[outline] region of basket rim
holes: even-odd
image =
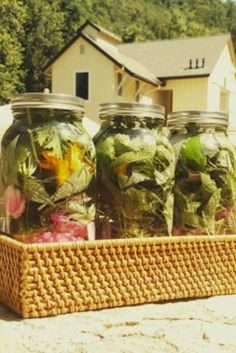
[[[174,244],[172,243],[180,244],[184,244],[214,242],[232,242],[236,241],[236,234],[224,235],[212,235],[182,236],[176,236],[168,237],[170,236],[159,237],[137,238],[115,239],[107,239],[90,241],[78,242],[67,242],[31,244],[26,244],[12,238],[0,234],[0,244],[4,243],[16,248],[27,251],[34,250],[42,251],[47,250],[71,249],[78,248],[82,249],[85,248],[99,248],[108,246],[112,247],[132,245],[151,245]]]

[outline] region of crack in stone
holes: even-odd
[[[222,324],[228,325],[231,326],[235,326],[236,324],[236,322],[224,321],[223,322],[218,320],[210,321],[212,320],[206,320],[201,318],[193,317],[188,317],[184,318],[178,317],[161,317],[157,318],[147,317],[145,318],[143,318],[143,320],[164,321],[182,321],[186,320],[194,321],[192,320],[200,321],[205,323],[214,324],[218,322]]]
[[[101,339],[104,339],[106,337],[98,333],[84,330],[79,331],[84,334],[91,334],[93,336],[97,337]]]
[[[138,321],[124,321],[126,322],[116,323],[112,323],[104,324],[103,326],[108,329],[113,328],[125,326],[136,326],[140,324],[140,322]]]
[[[177,345],[170,341],[166,339],[165,334],[153,335],[148,335],[141,332],[134,332],[136,333],[131,333],[119,335],[118,337],[132,337],[139,336],[151,339],[161,340],[161,341],[171,347],[176,351],[174,352],[179,352],[179,347]]]

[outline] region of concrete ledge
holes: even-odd
[[[221,296],[202,299],[170,302],[109,309],[91,312],[75,313],[46,318],[24,320],[0,303],[0,353],[113,353],[226,353],[236,353],[236,295],[230,296]]]

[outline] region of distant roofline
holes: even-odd
[[[145,52],[146,48],[154,48],[158,47],[160,51],[162,47],[167,48],[173,44],[177,49],[179,45],[184,45],[184,43],[189,44],[192,42],[194,46],[197,40],[211,41],[214,37],[215,42],[219,40],[221,43],[223,50],[223,45],[228,48],[232,62],[236,67],[236,54],[231,34],[227,32],[228,33],[224,33],[216,34],[205,36],[192,37],[169,39],[161,39],[142,42],[124,43],[118,45],[118,50],[128,56],[135,57],[132,54],[132,50],[139,52]],[[203,73],[193,72],[184,75],[179,72],[179,74],[172,72],[172,74],[164,71],[162,74],[156,70],[155,71],[156,76],[161,80],[165,80],[189,78],[199,77],[210,76],[212,70],[208,72]],[[139,55],[137,60],[145,64],[145,60],[140,60]]]
[[[96,24],[90,20],[87,20],[84,24],[83,26],[82,24],[83,29],[89,24],[93,27],[100,32],[102,32],[108,36],[112,38],[121,43],[122,42],[121,38],[117,35],[109,31],[101,26]]]
[[[47,76],[47,72],[48,70],[59,57],[75,42],[81,35],[81,27],[80,27],[75,36],[59,51],[48,63],[48,64],[43,67],[43,71]]]
[[[223,33],[217,34],[208,35],[204,36],[205,35],[199,36],[174,38],[152,40],[136,42],[122,42],[119,46],[127,45],[131,46],[132,45],[140,45],[154,43],[158,43],[178,41],[185,41],[199,39],[203,39],[215,37],[227,37],[232,40],[232,37],[230,33],[228,31],[227,33]]]
[[[59,52],[47,65],[43,70],[46,75],[48,73],[46,72],[61,55],[77,40],[80,38],[82,38],[85,40],[97,50],[110,60],[119,67],[121,68],[131,76],[148,83],[152,85],[153,86],[157,86],[161,85],[161,81],[156,77],[156,82],[148,79],[143,76],[139,75],[132,71],[128,69],[125,65],[121,63],[117,60],[111,55],[110,55],[105,51],[98,45],[82,32],[84,28],[88,23],[90,21],[86,21],[86,23],[80,27],[78,31],[76,36],[65,46]]]
[[[91,26],[100,32],[100,31],[104,33],[111,38],[113,38],[118,41],[117,48],[125,46],[134,46],[141,45],[145,46],[151,43],[161,43],[181,41],[188,41],[200,39],[209,39],[213,37],[224,37],[227,39],[226,43],[229,47],[231,58],[235,65],[236,65],[235,49],[233,44],[232,37],[230,33],[222,33],[204,36],[192,37],[181,38],[167,39],[161,39],[150,41],[141,42],[125,43],[120,42],[120,38],[98,25],[87,19],[84,24],[80,26],[75,36],[55,55],[43,69],[45,75],[49,75],[49,70],[56,60],[77,40],[81,37],[98,50],[105,56],[112,61],[118,66],[124,68],[124,72],[125,71],[132,76],[143,81],[150,83],[155,86],[156,85],[161,84],[160,80],[165,80],[185,78],[202,77],[209,76],[209,73],[205,74],[197,74],[199,73],[189,75],[167,76],[160,76],[156,77],[156,84],[152,81],[131,71],[111,55],[105,51],[98,45],[94,41],[90,40],[87,36],[83,34],[83,30],[87,25]],[[125,54],[121,52],[121,54],[125,55],[130,59],[129,55]]]
[[[157,86],[161,84],[161,82],[157,77],[156,80],[156,84],[155,82],[150,80],[131,71],[123,64],[121,63],[117,60],[111,55],[110,55],[99,46],[93,41],[85,35],[82,32],[80,36],[95,48],[115,64],[121,68],[123,68],[125,72],[127,72],[129,75],[148,83],[154,86]]]
[[[187,75],[169,76],[160,76],[160,77],[158,76],[159,79],[162,80],[164,86],[165,82],[165,81],[172,80],[183,79],[187,78],[185,79],[197,78],[208,77],[211,75],[208,73],[204,74],[201,74]]]
[[[100,32],[104,32],[105,34],[121,43],[121,39],[119,37],[103,28],[102,27],[97,25],[91,21],[90,20],[86,20],[86,22],[82,25],[81,25],[77,31],[76,35],[56,54],[43,69],[43,71],[46,75],[47,74],[46,72],[50,67],[66,50],[80,37],[83,30],[87,25],[91,25],[94,28]]]

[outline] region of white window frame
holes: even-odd
[[[85,102],[90,102],[91,100],[91,72],[88,70],[79,70],[78,72],[78,70],[74,72],[74,94],[76,97],[76,74],[83,73],[88,73],[88,99],[85,99],[81,97],[78,97],[84,99]]]

